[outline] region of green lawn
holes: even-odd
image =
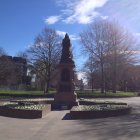
[[[26,95],[24,94],[29,95],[43,95],[43,91],[26,91],[12,90],[0,90],[0,94],[14,94],[19,95],[23,94]]]
[[[137,94],[133,92],[119,92],[119,91],[116,93],[107,92],[106,94],[103,94],[98,91],[94,91],[93,93],[88,91],[76,91],[76,92],[78,95],[78,97],[86,96],[87,98],[88,96],[91,97],[89,96],[96,97],[104,97],[102,96],[111,97],[130,97],[137,96]],[[0,90],[0,94],[3,95],[3,94],[8,95],[44,95],[43,91],[21,91],[17,90],[19,91],[13,90]],[[49,94],[53,94],[57,91],[49,91]]]
[[[100,97],[104,96],[111,97],[131,97],[136,96],[138,95],[134,92],[127,92],[119,91],[116,93],[109,92],[103,93],[105,94],[98,92],[100,91],[94,91],[93,93],[91,92],[78,92],[79,97],[80,95],[87,96]]]

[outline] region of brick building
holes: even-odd
[[[4,87],[15,89],[25,89],[29,84],[30,86],[30,77],[27,76],[27,63],[26,59],[25,59],[21,57],[4,56],[1,56],[0,59],[0,86],[1,88]]]

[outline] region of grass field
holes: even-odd
[[[9,94],[13,95],[14,94],[19,95],[23,94],[32,95],[43,95],[43,91],[26,91],[12,90],[0,90],[0,94]]]
[[[137,94],[133,92],[125,92],[119,91],[116,93],[108,92],[105,94],[103,94],[98,91],[94,91],[93,93],[90,91],[76,91],[76,92],[79,98],[81,95],[81,97],[83,96],[88,97],[92,96],[93,97],[105,97],[103,96],[110,97],[132,97],[137,96]],[[44,95],[43,91],[21,91],[17,90],[19,91],[13,90],[0,90],[0,95],[20,95],[18,96],[23,95],[35,95],[40,96]],[[48,93],[53,95],[56,91],[48,91],[50,92]]]
[[[0,90],[0,96],[2,93],[2,95],[6,94],[4,95],[41,95],[39,96],[44,95],[44,92],[42,91],[29,91],[15,90]],[[49,94],[54,94],[55,91],[49,91]]]
[[[137,96],[137,93],[133,92],[129,92],[117,91],[117,93],[108,92],[104,93],[105,94],[98,92],[100,91],[94,91],[93,93],[91,92],[78,92],[78,95],[88,96],[99,97],[105,96],[108,97],[132,97]]]

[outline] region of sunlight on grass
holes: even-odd
[[[126,92],[118,91],[117,93],[107,92],[105,95],[105,93],[103,94],[99,92],[101,91],[93,91],[95,92],[87,91],[76,91],[76,92],[79,97],[82,96],[86,96],[101,97],[105,96],[108,97],[133,97],[138,95],[134,92]],[[0,94],[11,95],[44,95],[44,92],[42,91],[30,91],[14,90],[0,90]],[[56,93],[56,91],[49,91],[48,95],[49,94],[53,94],[52,95]]]
[[[36,95],[43,95],[43,91],[23,91],[9,90],[0,90],[0,94],[18,94],[16,95],[20,94],[18,95],[23,94]]]

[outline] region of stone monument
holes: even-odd
[[[57,92],[54,97],[54,102],[55,108],[60,109],[64,109],[62,108],[69,109],[74,105],[78,105],[77,96],[75,92],[74,77],[74,69],[75,65],[72,57],[71,46],[70,40],[68,34],[66,34],[62,42],[62,51],[61,58],[60,62],[58,66],[58,79]]]

